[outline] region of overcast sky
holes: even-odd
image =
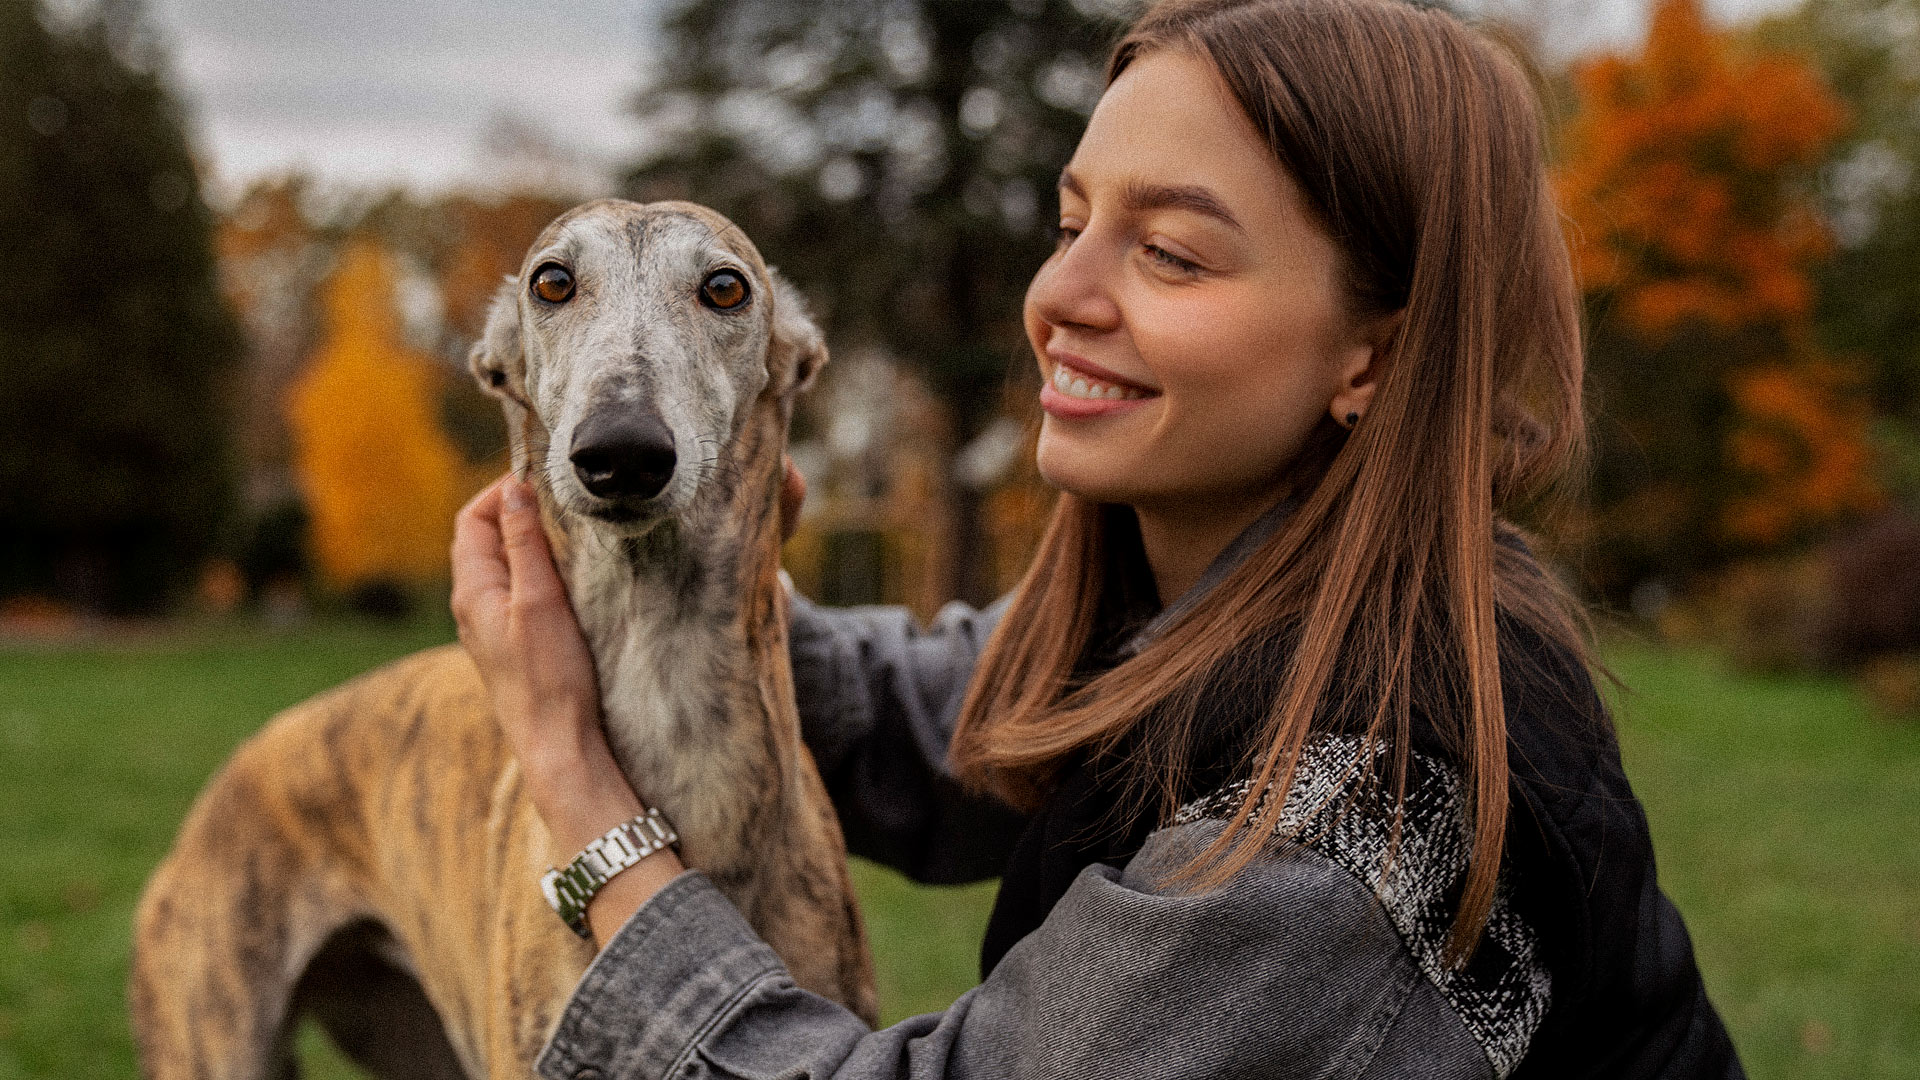
[[[338,185],[398,182],[429,189],[486,180],[494,158],[483,151],[489,129],[507,120],[534,131],[594,172],[608,175],[639,138],[633,122],[624,115],[623,100],[646,60],[645,33],[656,0],[149,0],[151,15],[171,57],[173,80],[187,102],[201,153],[226,193],[261,175],[300,167]],[[1487,0],[1557,13],[1549,40],[1560,49],[1633,44],[1644,31],[1646,0]],[[1708,8],[1721,18],[1745,18],[1791,4],[1791,0],[1708,0]]]

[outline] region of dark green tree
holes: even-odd
[[[625,181],[632,198],[690,198],[724,211],[811,297],[836,347],[878,345],[920,369],[950,406],[964,438],[997,413],[1007,384],[1031,368],[1019,317],[1025,287],[1051,247],[1055,183],[1103,86],[1102,65],[1130,4],[1095,0],[709,0],[670,6],[658,37],[657,60],[635,102],[654,143]],[[964,504],[959,566],[970,566]],[[955,583],[962,595],[977,591],[976,582]]]
[[[168,90],[159,51],[132,0],[105,0],[74,25],[55,30],[32,0],[0,0],[0,262],[14,278],[0,298],[0,596],[32,591],[102,611],[151,611],[162,607],[206,556],[226,540],[235,494],[226,381],[239,353],[241,339],[216,286],[211,215],[203,204],[178,105]]]

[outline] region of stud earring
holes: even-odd
[[[1360,418],[1360,412],[1349,412],[1345,418],[1345,426],[1350,429],[1354,428]]]

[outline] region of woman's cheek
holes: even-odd
[[[1167,418],[1169,423],[1164,449],[1168,465],[1178,463],[1183,482],[1199,487],[1262,485],[1291,464],[1324,409],[1303,372],[1289,372],[1277,364],[1250,371],[1244,368],[1202,370],[1197,362],[1185,374]]]

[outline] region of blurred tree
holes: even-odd
[[[296,462],[311,523],[312,554],[322,575],[335,586],[357,590],[380,584],[433,582],[445,578],[454,515],[467,492],[460,456],[439,426],[436,405],[445,364],[406,349],[394,301],[395,273],[391,258],[377,242],[363,239],[346,244],[323,294],[325,330],[321,348],[293,387],[289,407]]]
[[[1004,383],[1029,369],[1019,310],[1027,282],[1050,248],[1054,185],[1103,86],[1104,58],[1129,4],[1121,0],[1002,0],[961,3],[924,0],[713,0],[672,5],[665,16],[654,65],[635,105],[654,141],[627,177],[626,190],[635,199],[688,198],[714,206],[732,218],[811,297],[836,348],[881,347],[924,372],[954,415],[960,438],[969,438],[999,411]],[[954,564],[963,576],[954,591],[977,600],[990,586],[973,553],[979,538],[978,508],[962,498]]]
[[[1656,575],[1684,579],[1741,551],[1780,545],[1873,504],[1864,404],[1855,398],[1847,369],[1820,353],[1811,330],[1816,291],[1810,273],[1831,247],[1811,182],[1845,123],[1845,110],[1810,64],[1788,53],[1745,49],[1731,36],[1707,26],[1695,0],[1660,0],[1642,56],[1593,59],[1575,72],[1578,107],[1565,132],[1566,156],[1557,175],[1579,270],[1590,297],[1590,360],[1600,415],[1589,567],[1602,590],[1615,596]]]
[[[235,496],[226,379],[239,350],[237,330],[216,286],[211,244],[212,218],[202,202],[177,103],[168,90],[161,57],[133,0],[104,0],[69,30],[53,32],[30,0],[0,0],[0,260],[27,276],[0,296],[0,595],[32,592],[99,610],[148,611],[164,605],[211,551],[225,543]]]
[[[241,387],[236,429],[242,479],[243,535],[238,554],[248,595],[264,602],[272,592],[283,602],[297,594],[312,572],[303,542],[307,521],[295,474],[285,404],[288,390],[312,350],[318,329],[315,298],[332,257],[327,244],[304,212],[311,181],[298,173],[253,182],[219,221],[215,242],[222,289],[238,316],[245,342],[237,381]]]
[[[1867,438],[1871,409],[1852,370],[1831,362],[1804,357],[1795,362],[1756,366],[1730,375],[1736,422],[1726,441],[1729,462],[1747,481],[1728,500],[1721,519],[1726,536],[1755,546],[1772,546],[1818,527],[1848,520],[1880,505],[1880,491],[1873,479],[1873,454]]]
[[[216,243],[222,289],[238,316],[246,340],[239,381],[244,389],[239,409],[237,430],[244,475],[244,501],[251,517],[272,516],[298,500],[283,402],[289,386],[312,349],[319,328],[315,298],[333,254],[323,235],[307,219],[302,207],[311,183],[297,174],[254,182],[217,224]]]
[[[1916,512],[1920,512],[1920,0],[1807,0],[1791,12],[1761,25],[1758,37],[1777,46],[1801,49],[1813,57],[1856,119],[1834,154],[1824,185],[1839,241],[1838,252],[1818,270],[1819,296],[1816,319],[1821,342],[1831,353],[1858,359],[1879,419],[1877,437],[1882,480]]]
[[[576,201],[521,190],[496,196],[452,195],[435,204],[438,243],[431,262],[444,305],[448,352],[460,361],[461,377],[451,380],[439,406],[442,423],[472,468],[494,476],[505,471],[506,433],[498,400],[482,393],[464,373],[464,350],[481,335],[490,303],[505,277],[517,274],[526,252],[546,225]]]
[[[499,194],[454,194],[433,205],[438,241],[430,263],[445,311],[445,352],[460,368],[440,399],[440,421],[473,474],[491,478],[507,471],[507,432],[497,400],[483,393],[467,375],[467,349],[486,327],[486,313],[502,281],[520,272],[520,261],[548,223],[579,201],[543,191],[521,190]]]
[[[465,350],[480,334],[488,305],[503,278],[517,272],[522,256],[542,228],[577,200],[523,191],[455,192],[427,201],[401,189],[343,199],[325,219],[315,221],[309,208],[311,180],[298,174],[261,180],[247,189],[219,225],[218,244],[223,285],[247,332],[244,381],[248,389],[242,427],[249,509],[266,528],[277,529],[298,497],[285,404],[288,388],[309,362],[323,329],[320,294],[345,244],[373,238],[407,270],[398,285],[413,311],[399,322],[408,345],[438,355],[435,411],[439,424],[458,449],[467,469],[491,475],[502,470],[505,434],[497,401],[481,393],[465,373]]]
[[[506,276],[517,275],[529,247],[548,223],[574,205],[574,201],[525,192],[515,192],[492,198],[454,194],[435,206],[442,223],[437,231],[445,247],[436,261],[450,332],[463,343],[477,339],[483,328],[488,307]]]

